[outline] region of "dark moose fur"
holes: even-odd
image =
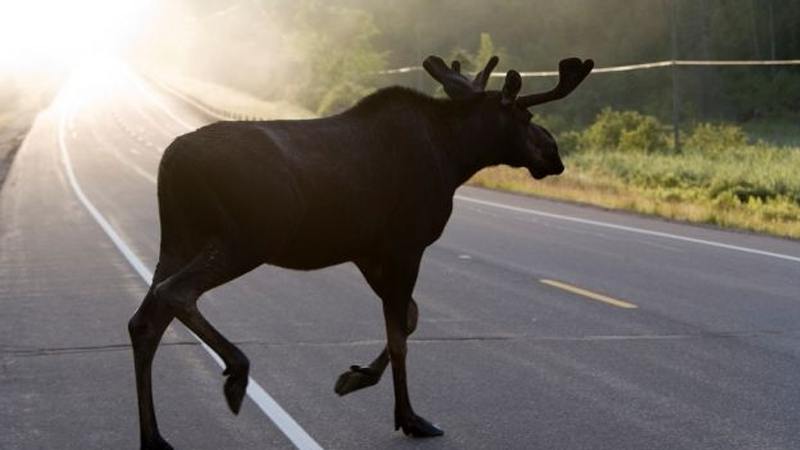
[[[502,91],[484,91],[496,57],[471,81],[461,74],[457,61],[449,67],[439,58],[432,56],[425,60],[424,68],[443,85],[450,99],[437,100],[409,89],[391,86],[366,97],[350,110],[336,116],[310,120],[251,122],[218,122],[177,138],[166,150],[159,168],[158,194],[161,229],[160,256],[150,290],[128,324],[134,350],[142,449],[171,449],[158,431],[152,400],[151,367],[154,354],[166,326],[176,317],[216,352],[226,364],[224,394],[233,413],[239,412],[248,381],[249,361],[242,352],[210,325],[196,307],[197,300],[204,292],[232,280],[264,263],[293,269],[308,270],[353,261],[382,301],[389,344],[369,366],[353,366],[336,380],[335,391],[341,395],[376,384],[391,360],[395,399],[395,428],[416,437],[439,436],[443,431],[413,412],[406,387],[406,340],[417,325],[417,305],[411,297],[424,249],[439,238],[451,213],[454,191],[480,168],[501,164],[527,168],[536,179],[564,171],[554,139],[545,129],[531,122],[530,106],[562,98],[572,91],[592,70],[592,62],[572,58],[561,61],[559,83],[552,91],[518,97],[522,79],[516,71],[508,71]]]

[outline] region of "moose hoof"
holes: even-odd
[[[246,369],[235,372],[227,368],[222,374],[228,376],[224,385],[224,393],[229,407],[234,414],[238,415],[245,395],[248,382],[248,370]]]
[[[158,436],[156,440],[150,443],[142,443],[141,450],[174,450],[172,446],[166,441],[162,437]]]
[[[354,391],[368,387],[377,384],[381,377],[381,373],[368,367],[364,367],[353,365],[350,370],[340,375],[336,382],[334,390],[339,396],[343,396]]]
[[[405,419],[397,417],[395,421],[395,430],[402,428],[405,435],[415,438],[423,438],[443,436],[444,432],[442,429],[423,418],[414,414]]]

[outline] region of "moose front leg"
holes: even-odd
[[[387,334],[387,349],[392,368],[395,400],[395,429],[402,429],[405,434],[415,437],[429,437],[440,436],[444,433],[440,428],[414,413],[410,401],[407,385],[406,370],[407,341],[411,323],[409,313],[412,309],[412,293],[417,277],[422,251],[413,257],[396,259],[390,264],[385,265],[385,289],[382,296],[383,308]]]
[[[408,334],[406,325],[408,320],[407,315],[409,308],[410,297],[395,297],[384,300],[384,313],[386,324],[388,343],[387,347],[392,369],[395,399],[395,430],[402,428],[405,434],[414,437],[433,437],[443,435],[443,431],[435,425],[415,414],[411,406],[407,385],[406,371],[407,341]]]
[[[347,372],[342,373],[337,380],[334,389],[338,395],[343,396],[355,391],[375,385],[379,382],[389,362],[388,348],[384,347],[380,354],[368,366],[352,365]],[[385,264],[375,259],[363,259],[356,262],[356,265],[361,272],[368,284],[380,298],[385,298],[390,292],[390,283],[391,279],[386,277]],[[418,307],[412,298],[408,305],[407,318],[408,316],[407,335],[412,334],[416,328],[418,317]]]
[[[342,373],[337,380],[335,387],[335,391],[338,395],[343,396],[355,391],[378,384],[389,362],[388,348],[384,347],[378,357],[367,366],[351,365],[349,371]],[[416,303],[412,298],[409,303],[407,317],[408,317],[407,336],[410,336],[416,329],[418,318],[418,308]]]
[[[348,371],[341,374],[337,380],[334,389],[339,396],[343,396],[355,391],[378,384],[385,370],[389,363],[388,349],[385,347],[379,355],[368,366],[351,365]]]

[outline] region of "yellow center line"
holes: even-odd
[[[541,279],[540,282],[549,286],[576,294],[611,305],[627,309],[636,309],[638,306],[632,303],[617,299],[581,288],[557,281],[548,279]]]

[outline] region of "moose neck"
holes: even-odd
[[[453,191],[481,169],[501,163],[503,149],[509,148],[511,144],[499,127],[492,123],[494,118],[490,113],[480,114],[477,104],[453,101],[449,99],[437,99],[410,89],[395,86],[380,90],[364,98],[356,106],[343,114],[358,116],[368,121],[389,124],[393,129],[399,117],[416,124],[411,126],[417,131],[406,134],[398,139],[405,141],[408,146],[432,145],[438,159],[445,178]],[[429,139],[424,143],[418,139]]]
[[[488,119],[481,114],[467,110],[461,110],[456,107],[447,116],[446,139],[440,143],[452,167],[456,188],[467,181],[476,173],[484,168],[500,164],[502,160],[503,149],[507,148],[512,144],[508,142],[507,133],[503,133],[499,127],[491,123],[491,118]]]

